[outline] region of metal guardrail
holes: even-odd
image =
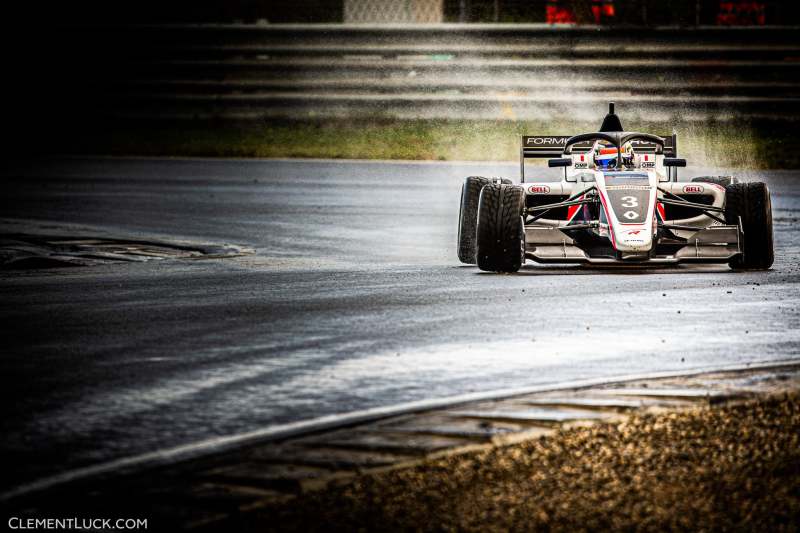
[[[597,27],[558,28],[540,25],[450,25],[402,26],[310,25],[184,25],[91,29],[82,34],[87,43],[102,40],[121,58],[120,65],[106,65],[96,82],[104,88],[103,111],[114,116],[158,118],[309,118],[373,116],[408,118],[455,118],[525,119],[554,116],[578,105],[589,121],[600,117],[594,103],[614,99],[631,103],[642,119],[669,120],[676,116],[695,118],[767,117],[800,118],[800,42],[795,38],[800,28],[693,28],[613,29]]]

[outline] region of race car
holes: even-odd
[[[467,177],[462,187],[458,239],[458,257],[462,263],[475,264],[483,271],[516,272],[529,260],[539,263],[570,263],[655,266],[682,263],[726,263],[735,270],[767,270],[774,261],[771,201],[767,185],[760,182],[739,182],[731,176],[704,176],[678,182],[677,167],[686,167],[686,160],[677,158],[677,137],[625,131],[612,103],[599,131],[570,136],[522,136],[520,184],[501,178]],[[547,156],[549,167],[563,168],[563,176],[557,181],[526,181],[525,160]]]

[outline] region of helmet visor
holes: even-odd
[[[606,169],[607,168],[614,168],[616,167],[617,157],[612,157],[614,158],[598,159],[597,163],[597,167]]]

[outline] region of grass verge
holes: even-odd
[[[140,122],[118,123],[87,128],[79,134],[65,134],[52,137],[45,151],[60,153],[159,156],[331,158],[436,160],[517,160],[519,156],[519,137],[523,134],[571,134],[594,130],[597,124],[451,120],[402,120],[378,119],[371,121],[328,120],[283,122],[279,121],[237,123],[192,121],[145,123]],[[712,121],[703,124],[691,123],[675,126],[679,139],[680,155],[694,165],[733,168],[797,168],[800,164],[800,140],[794,134],[794,126],[792,122],[718,123]],[[632,130],[670,135],[671,128],[662,123],[632,123],[625,126]]]
[[[237,526],[251,531],[499,531],[686,530],[797,531],[800,520],[800,396],[784,395],[738,404],[656,415],[636,415],[624,422],[563,430],[551,436],[488,450],[426,461],[418,466],[362,476],[351,483],[303,495],[296,500],[268,507]]]

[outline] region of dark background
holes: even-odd
[[[48,20],[57,24],[106,24],[204,22],[255,22],[259,20],[271,23],[335,23],[343,21],[343,0],[295,0],[291,1],[221,0],[178,0],[166,2],[154,0],[116,2],[72,2],[32,3],[27,6],[10,8],[22,12],[29,21]],[[546,7],[551,4],[567,7],[577,12],[587,11],[592,4],[591,0],[496,0],[444,0],[445,22],[487,23],[492,22],[515,23],[546,23]],[[722,5],[730,2],[715,0],[617,0],[613,2],[616,13],[614,20],[605,22],[621,25],[693,25],[698,22],[702,25],[715,24]],[[792,0],[768,0],[754,3],[763,5],[767,24],[796,25],[800,20],[800,8]]]
[[[343,0],[298,0],[291,2],[278,2],[245,0],[163,1],[146,0],[114,2],[52,2],[17,4],[4,9],[8,27],[2,36],[6,67],[3,85],[5,145],[10,156],[63,151],[69,139],[112,136],[126,126],[118,119],[120,108],[113,89],[122,82],[140,77],[135,68],[141,59],[156,60],[163,51],[181,43],[184,34],[179,30],[160,32],[156,43],[147,32],[137,31],[141,26],[186,23],[254,24],[305,23],[338,23],[343,21]],[[614,3],[615,17],[603,19],[602,25],[617,27],[621,33],[652,26],[676,26],[717,25],[719,13],[727,3],[716,0],[681,0],[668,2],[661,0],[618,0]],[[591,0],[565,0],[561,2],[509,0],[446,0],[444,4],[444,22],[491,23],[544,23],[548,6],[571,8],[579,20],[590,20]],[[765,25],[797,25],[800,20],[800,6],[789,0],[772,0],[758,3],[763,7]],[[217,46],[219,34],[209,33],[205,46]]]

